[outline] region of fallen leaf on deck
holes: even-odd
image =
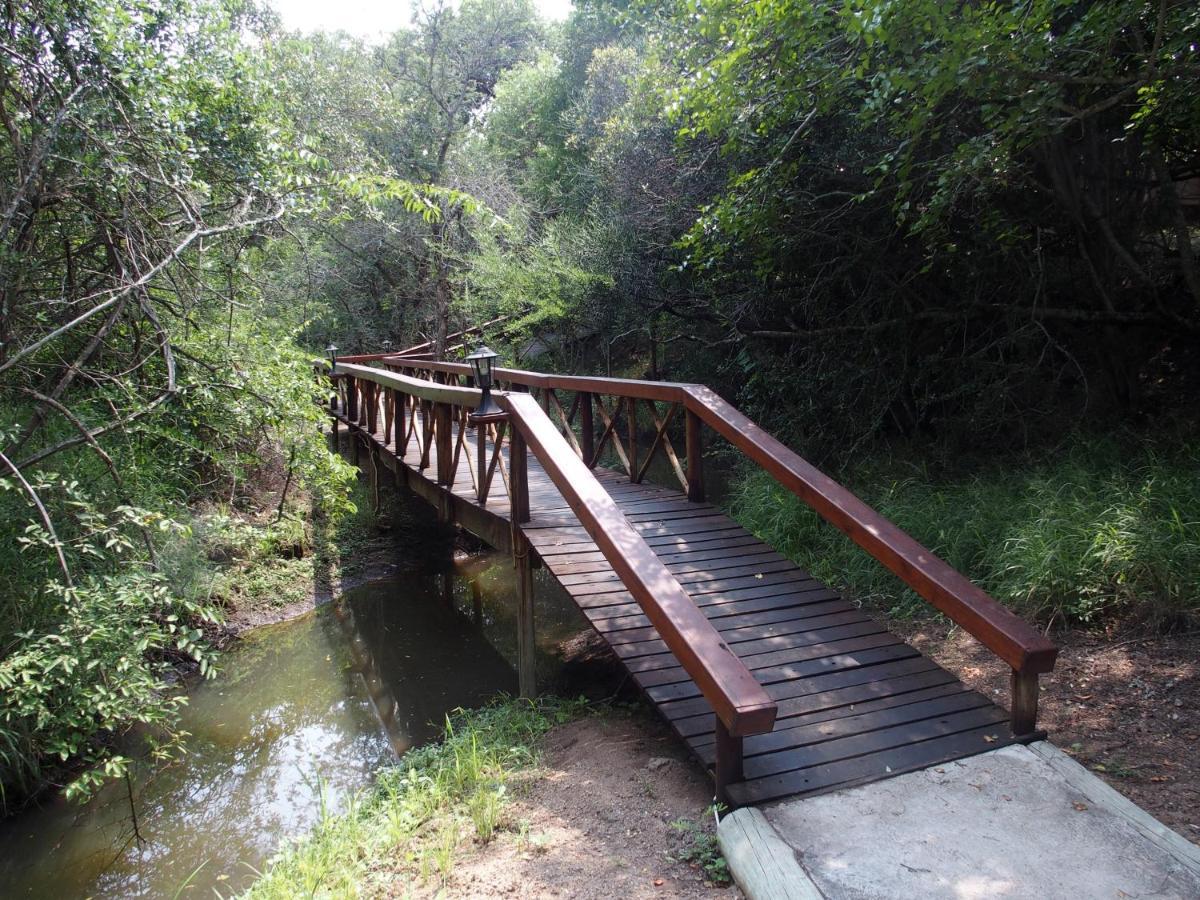
[[[1073,806],[1076,811],[1084,811],[1088,809],[1087,804],[1080,802],[1074,802]]]
[[[985,735],[984,740],[989,743],[997,742],[998,738],[996,735]]]

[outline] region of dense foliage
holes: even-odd
[[[1049,623],[1098,623],[1120,612],[1161,628],[1186,625],[1197,609],[1196,587],[1200,580],[1200,484],[1195,475],[1200,467],[1195,449],[1136,447],[1113,440],[1078,442],[1058,452],[995,462],[952,477],[931,475],[929,467],[897,460],[860,465],[847,473],[849,485],[870,504],[996,597],[1029,619]],[[827,582],[845,585],[856,598],[901,615],[922,614],[929,606],[843,535],[760,472],[740,480],[731,501],[735,516],[749,528]]]
[[[936,488],[932,474],[889,491],[886,477],[855,485],[1002,595],[1032,611],[1086,619],[1149,594],[1184,612],[1195,609],[1196,455],[1165,444],[1193,441],[1200,355],[1200,286],[1195,241],[1200,207],[1200,13],[1194,3],[1054,0],[958,7],[918,0],[789,3],[782,0],[581,0],[565,23],[540,22],[529,0],[418,2],[411,25],[373,45],[344,34],[292,34],[253,0],[39,0],[5,6],[0,26],[0,739],[0,786],[11,798],[28,793],[67,759],[106,762],[111,775],[127,764],[118,738],[139,724],[169,747],[172,712],[181,700],[168,675],[185,659],[208,671],[214,578],[195,551],[202,504],[239,512],[271,466],[332,509],[346,508],[347,467],[321,446],[308,358],[331,341],[349,353],[423,342],[450,353],[459,327],[501,318],[488,335],[516,363],[710,382],[829,469],[904,447],[952,458],[1034,450]],[[1121,466],[1087,452],[1051,465],[1068,431],[1080,447],[1117,417],[1131,429],[1159,431],[1164,450]],[[754,480],[741,493],[741,514],[787,543],[804,534],[841,559],[811,523]],[[990,495],[1010,517],[965,516]],[[1006,483],[1005,465],[1027,473]]]
[[[174,712],[185,697],[173,680],[173,666],[188,658],[207,674],[211,659],[204,633],[219,616],[204,586],[187,577],[178,549],[191,529],[189,503],[218,494],[235,503],[264,455],[279,455],[309,488],[341,491],[346,468],[320,444],[307,358],[292,341],[299,319],[263,316],[263,292],[254,278],[266,229],[282,221],[305,173],[266,71],[243,37],[261,27],[254,9],[238,2],[94,2],[9,4],[0,36],[0,397],[0,776],[0,807],[17,802],[64,762],[106,762],[71,785],[85,791],[101,773],[119,776],[129,760],[117,737],[137,724],[160,753],[170,746]]]

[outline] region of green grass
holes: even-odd
[[[1200,452],[1195,447],[1163,455],[1148,447],[1124,448],[1115,441],[1078,441],[1050,458],[993,461],[964,476],[936,478],[921,470],[875,459],[857,466],[841,480],[862,499],[1018,613],[1041,622],[1093,623],[1121,616],[1160,626],[1181,626],[1200,618]],[[735,479],[730,510],[736,519],[823,580],[896,615],[914,615],[931,608],[857,546],[758,470]]]
[[[709,807],[699,822],[685,817],[678,819],[671,823],[671,828],[679,834],[683,843],[675,855],[675,860],[691,864],[702,872],[707,882],[716,886],[728,886],[732,880],[728,864],[721,851],[718,839],[714,830],[716,816],[724,807]],[[711,819],[713,824],[708,824]]]
[[[488,843],[502,829],[518,827],[505,817],[512,784],[537,766],[539,738],[551,728],[583,713],[583,703],[546,697],[535,701],[505,699],[479,710],[458,712],[447,721],[444,741],[407,753],[396,767],[381,774],[372,790],[355,799],[344,813],[326,816],[309,835],[278,853],[246,896],[260,900],[301,896],[344,897],[384,894],[403,876],[437,888],[451,878],[458,855],[470,842]]]

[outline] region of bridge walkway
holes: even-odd
[[[718,787],[731,804],[740,805],[821,793],[912,771],[1029,739],[1012,732],[1009,713],[891,633],[886,626],[793,563],[710,504],[689,499],[683,492],[632,480],[627,474],[595,465],[593,477],[777,707],[770,730],[744,736],[733,779]],[[413,401],[404,414],[387,415],[384,393],[368,391],[358,397],[357,409],[347,409],[346,394],[329,411],[360,446],[451,519],[505,550],[524,542],[623,663],[634,682],[699,760],[715,771],[721,750],[720,717],[663,637],[541,462],[532,455],[524,462],[529,520],[514,525],[511,446],[503,441],[503,426],[486,426],[484,455],[479,454],[479,428],[468,426],[465,414],[438,418],[430,406]],[[480,503],[479,477],[489,466],[496,477]],[[439,422],[451,426],[439,436]]]

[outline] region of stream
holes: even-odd
[[[134,779],[136,834],[127,785],[113,782],[83,806],[58,797],[0,824],[0,893],[6,898],[212,897],[244,891],[288,837],[303,835],[325,815],[344,809],[348,796],[370,785],[375,772],[409,749],[438,738],[448,711],[481,705],[500,692],[515,693],[515,582],[509,558],[492,552],[458,561],[448,573],[406,572],[345,592],[341,601],[282,624],[254,629],[223,656],[220,676],[195,686],[183,715],[187,754],[169,767]],[[535,581],[539,679],[554,677],[557,644],[586,625],[559,588],[540,571]]]

